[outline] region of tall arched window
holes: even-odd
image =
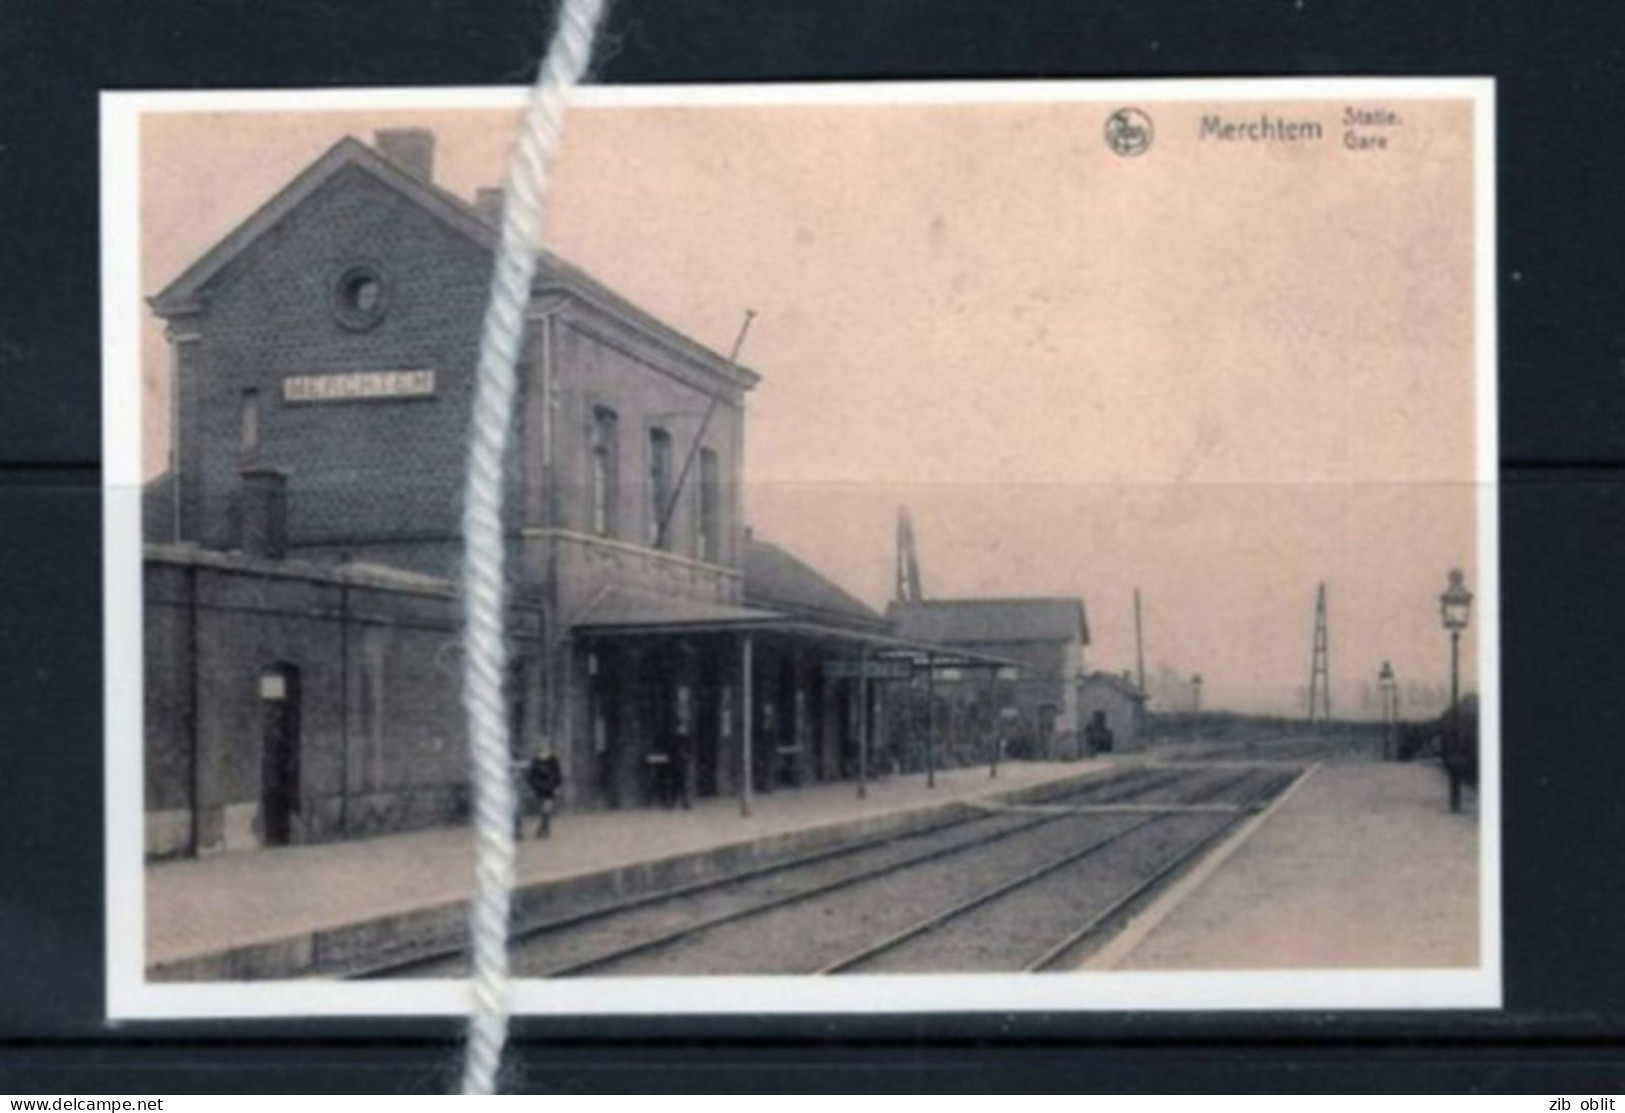
[[[508,679],[506,696],[508,701],[510,734],[510,755],[515,761],[527,759],[531,753],[530,736],[527,732],[528,683],[531,675],[530,659],[521,653],[510,658],[508,664]]]
[[[702,448],[699,453],[698,516],[698,558],[706,562],[717,563],[721,558],[721,499],[718,454],[710,448]]]
[[[258,466],[260,455],[261,435],[260,394],[257,389],[250,388],[242,391],[240,407],[240,427],[239,464],[243,467]]]
[[[614,410],[600,406],[594,408],[589,461],[589,513],[591,530],[596,536],[612,537],[616,535],[616,525],[618,442],[618,418]]]
[[[668,517],[674,510],[672,503],[672,439],[668,430],[654,426],[649,433],[649,465],[650,543],[655,548],[668,550],[671,546],[671,531]]]

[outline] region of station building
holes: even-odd
[[[1017,666],[1014,678],[1006,681],[1008,696],[999,698],[1000,710],[1016,721],[1006,726],[1007,740],[1021,756],[1046,759],[1070,756],[1071,741],[1081,728],[1077,682],[1083,671],[1085,647],[1091,642],[1084,601],[1075,597],[1037,597],[1033,598],[974,598],[892,602],[888,615],[898,636],[951,648],[967,654],[1004,658]],[[950,672],[949,679],[972,701],[986,699],[986,671]]]
[[[170,342],[174,381],[172,467],[146,491],[148,851],[178,853],[336,838],[456,820],[468,810],[456,624],[461,502],[478,340],[497,241],[500,196],[485,190],[470,204],[435,185],[433,134],[410,128],[337,143],[150,300]],[[572,265],[544,253],[527,308],[505,519],[515,629],[510,684],[516,758],[547,745],[560,755],[568,807],[625,807],[647,803],[650,750],[683,746],[694,794],[750,794],[819,779],[867,775],[870,748],[884,745],[879,676],[1002,667],[1007,658],[908,635],[785,550],[749,535],[740,510],[745,400],[759,376],[665,324]]]

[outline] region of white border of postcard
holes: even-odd
[[[1050,1011],[1500,1008],[1502,1000],[1500,845],[1500,707],[1494,81],[1487,78],[1284,79],[816,84],[581,88],[573,96],[575,110],[651,106],[887,104],[1395,99],[1469,99],[1475,105],[1475,316],[1479,598],[1485,618],[1478,640],[1482,735],[1479,968],[1233,972],[1082,972],[1060,975],[924,975],[843,979],[752,977],[526,980],[515,982],[511,1000],[516,1013],[543,1015],[886,1013]],[[108,1014],[112,1019],[462,1014],[470,1008],[469,986],[463,981],[304,981],[170,984],[146,982],[142,770],[141,411],[139,237],[139,118],[149,113],[295,110],[518,109],[525,93],[521,88],[223,91],[219,92],[104,92],[101,104],[103,299],[103,444],[106,631],[106,907]]]

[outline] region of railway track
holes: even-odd
[[[1325,737],[1303,735],[1279,738],[1191,743],[1175,747],[1175,751],[1162,759],[1166,763],[1192,762],[1206,764],[1230,762],[1281,763],[1295,765],[1331,762],[1360,757],[1371,752],[1374,742],[1370,739],[1353,739],[1339,736]]]
[[[1271,795],[1292,778],[1278,771],[1190,767],[1137,768],[1030,807],[999,808],[918,832],[851,843],[725,877],[591,908],[517,933],[513,944],[516,975],[558,977],[588,974],[839,972],[887,968],[918,950],[920,940],[949,938],[947,927],[1054,877],[1066,877],[1073,866],[1171,822],[1184,835],[1224,830],[1258,800]],[[453,977],[467,969],[461,953],[445,952],[373,969],[364,976]],[[901,909],[909,922],[895,922]]]
[[[1249,770],[1201,795],[1201,801],[1229,798],[1239,805],[1231,815],[1216,814],[1205,809],[1157,814],[1098,838],[1044,864],[927,917],[826,966],[821,973],[1019,970],[1034,972],[1067,968],[1104,936],[1117,917],[1143,900],[1298,776],[1277,771]]]

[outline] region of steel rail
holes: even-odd
[[[936,930],[950,921],[1068,866],[1168,817],[1163,815],[1152,815],[1066,853],[1059,858],[1042,864],[1022,874],[977,893],[953,905],[820,968],[816,973],[823,975],[840,973],[918,937]],[[1243,770],[1232,778],[1210,786],[1193,802],[1227,791],[1253,775],[1253,770]]]
[[[1231,831],[1246,813],[1238,813],[1175,855],[1146,878],[1093,915],[1082,925],[1025,966],[1025,972],[1037,972],[1052,968],[1062,956],[1072,951],[1091,935],[1099,931],[1110,919],[1213,845],[1220,837]],[[1246,806],[1249,812],[1254,811],[1267,799],[1288,788],[1301,772],[1278,787],[1274,778],[1248,801]]]
[[[721,876],[644,893],[609,904],[599,905],[513,931],[509,946],[520,945],[542,935],[588,924],[667,901],[680,899],[870,851],[911,838],[931,836],[997,817],[997,812],[947,817],[942,822],[914,829],[831,846],[796,857],[772,861]],[[1057,794],[1056,799],[1118,792],[1117,799],[1155,790],[1208,770],[1139,766],[1113,779],[1075,787]],[[412,969],[460,957],[466,952],[466,945],[459,943],[347,970],[344,977],[356,980],[398,976]],[[995,832],[992,838],[953,845],[948,850],[984,845],[1007,834],[1015,834],[1067,817],[1059,814]],[[930,859],[920,858],[903,861],[900,866]],[[696,931],[713,925],[707,922],[693,926]]]
[[[1076,815],[1099,814],[1143,814],[1152,813],[1233,814],[1247,809],[1245,804],[1210,803],[1190,803],[1170,804],[1148,803],[1089,803],[1077,805],[1049,804],[976,805],[989,814],[1067,814]]]
[[[909,868],[988,846],[997,842],[1075,817],[1071,812],[1058,815],[1045,815],[1030,821],[994,831],[982,837],[937,847],[897,861],[870,867],[803,889],[715,915],[610,951],[548,969],[540,977],[573,976],[692,938],[707,931]],[[709,887],[716,889],[750,878],[736,876],[718,881]],[[1145,791],[1166,785],[1168,781],[1160,779],[1150,786],[1132,785],[1130,791]],[[927,834],[949,828],[935,828]]]

